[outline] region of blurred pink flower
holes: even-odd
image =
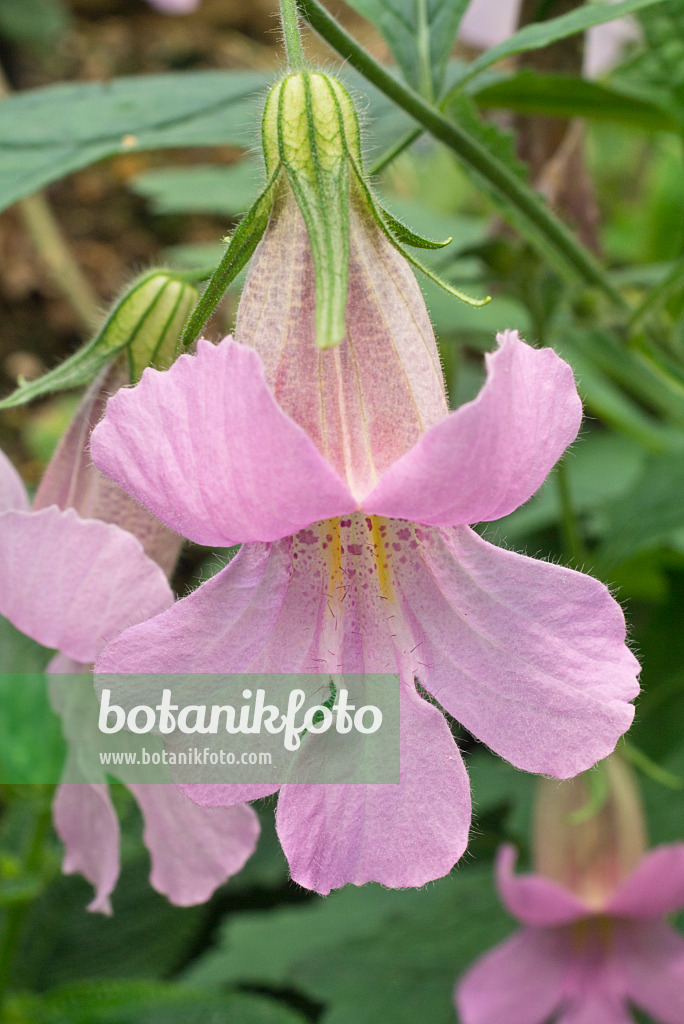
[[[162,13],[170,15],[182,15],[192,13],[200,6],[201,0],[146,0],[150,5],[157,10]]]
[[[524,924],[523,929],[482,957],[466,973],[455,989],[455,1002],[462,1024],[567,1024],[630,1024],[629,1004],[640,1008],[662,1024],[680,1024],[684,1019],[684,938],[662,919],[684,907],[684,842],[653,848],[619,884],[599,902],[585,899],[542,874],[514,875],[516,852],[510,845],[502,848],[497,859],[497,884],[503,902],[511,914]]]
[[[77,503],[81,511],[113,516],[137,529],[149,548],[164,561],[177,554],[179,540],[94,469],[86,452],[91,424],[101,413],[105,401],[97,385],[85,401],[47,469],[32,510],[22,480],[6,456],[0,450],[0,611],[14,626],[46,647],[58,650],[49,667],[53,673],[77,673],[88,669],[106,643],[122,629],[170,607],[174,598],[163,569],[145,553],[141,542],[129,531],[99,518],[84,517],[67,502]],[[145,824],[144,839],[152,857],[151,884],[178,906],[204,902],[217,886],[241,868],[255,848],[260,826],[254,811],[245,805],[215,811],[199,807],[182,795],[174,785],[129,785],[141,809]],[[106,784],[82,784],[60,785],[52,808],[55,827],[66,847],[64,871],[82,873],[97,890],[89,909],[111,913],[110,897],[119,874],[119,825]],[[69,759],[69,778],[79,777],[78,758],[74,750]]]
[[[184,355],[165,373],[147,370],[138,386],[118,392],[93,434],[91,452],[97,465],[172,528],[204,546],[245,545],[226,569],[160,615],[122,633],[98,659],[97,672],[399,672],[401,677],[401,782],[397,785],[285,785],[279,797],[276,826],[295,881],[318,891],[375,880],[392,887],[416,886],[447,873],[466,848],[471,814],[468,778],[459,752],[441,711],[417,693],[414,677],[473,734],[521,769],[564,777],[575,774],[607,754],[631,723],[638,665],[626,646],[623,614],[602,583],[584,574],[494,547],[465,524],[506,516],[534,493],[580,428],[581,406],[570,367],[550,349],[534,350],[509,331],[499,335],[499,350],[487,358],[488,379],[477,399],[449,415],[439,356],[421,292],[406,262],[353,205],[346,337],[337,348],[321,351],[315,345],[313,266],[306,228],[294,202],[279,203],[252,265],[238,311],[237,341],[199,342],[197,355]],[[277,786],[196,786],[187,790],[206,804],[229,803],[274,791]]]
[[[479,48],[488,49],[508,38],[516,29],[521,0],[471,0],[460,27],[459,37],[464,43]],[[637,23],[632,18],[619,18],[590,29],[587,34],[584,63],[585,74],[590,78],[599,77],[617,64],[627,43],[640,39]]]

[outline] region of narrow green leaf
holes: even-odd
[[[489,49],[474,61],[451,89],[457,90],[462,84],[500,60],[521,53],[542,48],[567,37],[585,31],[590,28],[616,19],[664,1],[662,0],[622,0],[617,3],[588,3],[566,14],[547,20],[528,24],[499,44]]]
[[[583,117],[591,120],[612,122],[652,132],[681,130],[682,125],[675,112],[638,91],[559,74],[547,74],[537,71],[525,70],[494,82],[476,90],[474,94],[478,106],[487,109],[504,109],[524,114],[538,114],[560,118]]]
[[[250,259],[266,228],[272,207],[274,186],[281,169],[278,164],[265,187],[232,235],[225,253],[188,321],[183,337],[183,345],[188,346],[194,342],[221,299],[226,289]]]
[[[454,240],[450,237],[443,241],[437,241],[426,238],[413,231],[396,218],[383,207],[377,206],[385,222],[390,229],[396,240],[403,244],[419,248],[430,250],[436,250],[441,249],[450,244]]]
[[[448,59],[462,18],[470,0],[349,0],[350,5],[375,25],[386,40],[404,76],[411,86],[425,96],[434,96],[439,94],[444,78]]]

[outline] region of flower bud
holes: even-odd
[[[267,174],[271,176],[279,162],[314,179],[317,175],[334,173],[340,163],[347,159],[347,152],[361,165],[360,131],[358,118],[351,98],[340,82],[328,75],[303,71],[288,76],[274,85],[267,98],[262,121],[262,135]]]
[[[538,783],[535,822],[534,850],[535,870],[563,885],[592,906],[601,909],[622,881],[640,861],[647,847],[646,831],[640,796],[630,768],[618,755],[613,754],[590,772],[562,782],[544,779]]]
[[[141,277],[126,293],[115,307],[103,330],[110,338],[113,347],[127,349],[128,353],[131,383],[137,382],[146,367],[152,366],[158,369],[166,369],[173,363],[181,350],[180,337],[185,322],[198,297],[197,288],[166,271],[153,270]]]

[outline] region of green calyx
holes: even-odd
[[[125,352],[128,362],[131,383],[137,382],[147,366],[163,369],[171,365],[179,353],[181,333],[185,322],[198,297],[197,289],[182,277],[165,270],[156,269],[141,275],[116,302],[99,332],[79,350],[53,370],[32,382],[20,381],[17,389],[0,403],[0,409],[15,407],[48,394],[77,388],[91,383],[102,368],[120,354]]]
[[[364,177],[358,117],[352,99],[342,84],[330,75],[300,69],[284,77],[271,88],[263,111],[262,134],[267,184],[232,236],[225,254],[188,322],[184,337],[186,346],[196,339],[219,302],[226,288],[250,259],[266,229],[273,205],[281,188],[290,188],[304,218],[312,251],[316,292],[315,326],[317,346],[322,349],[336,347],[344,337],[349,268],[350,201],[359,204],[380,228],[392,244],[408,261],[451,294],[472,305],[481,306],[490,300],[472,300],[445,282],[405,250],[404,246],[432,249],[442,248],[452,240],[437,242],[418,236],[377,204]]]

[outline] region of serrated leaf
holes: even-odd
[[[614,122],[650,132],[681,130],[682,124],[676,112],[637,90],[613,86],[567,75],[542,73],[538,71],[525,70],[516,74],[501,78],[473,92],[478,106],[485,109],[506,109],[517,113],[542,115],[561,118],[583,117],[592,120]]]
[[[448,60],[459,26],[470,0],[349,0],[350,5],[375,25],[385,38],[407,81],[423,95],[438,96],[442,85]]]

